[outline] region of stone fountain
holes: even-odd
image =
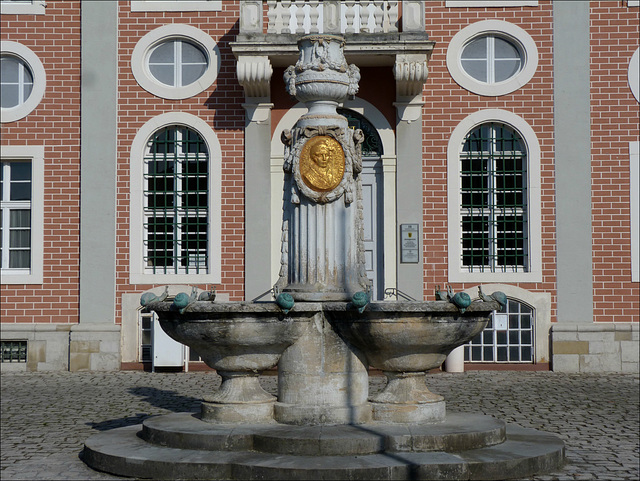
[[[443,301],[371,302],[364,267],[362,200],[360,178],[362,132],[348,128],[347,120],[335,111],[338,104],[358,91],[359,70],[345,61],[341,36],[311,35],[299,39],[300,58],[284,75],[288,91],[309,108],[292,129],[283,133],[285,156],[281,272],[273,291],[276,302],[222,303],[181,294],[170,300],[144,295],[140,302],[157,314],[163,329],[173,338],[193,348],[223,379],[218,391],[204,394],[200,412],[173,414],[149,418],[140,426],[122,427],[88,438],[82,458],[93,468],[123,476],[164,479],[496,479],[522,477],[559,468],[564,460],[564,444],[554,435],[508,425],[489,416],[447,413],[444,398],[428,390],[424,374],[440,366],[450,351],[470,340],[486,326],[491,312],[499,308],[499,295],[474,302],[465,294],[451,294]],[[261,371],[278,366],[277,398],[264,391],[257,380]],[[388,379],[386,388],[375,397],[369,397],[368,367],[382,370]]]

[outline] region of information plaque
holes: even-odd
[[[401,263],[419,263],[419,234],[418,223],[414,224],[401,224]]]

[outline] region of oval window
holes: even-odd
[[[516,44],[500,37],[487,35],[474,38],[464,46],[461,56],[462,69],[475,80],[489,84],[503,82],[515,76],[520,72],[523,62],[523,54]]]
[[[150,73],[156,80],[165,85],[172,87],[182,87],[187,86],[195,82],[204,75],[207,69],[208,65],[207,57],[204,51],[193,43],[183,40],[177,39],[173,39],[161,43],[150,50],[148,61],[148,65]]]

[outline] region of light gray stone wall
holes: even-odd
[[[116,191],[117,87],[117,14],[118,2],[83,2],[82,7],[82,38],[81,166],[81,199],[80,272],[80,323],[115,323],[115,315]]]
[[[552,347],[552,370],[562,372],[639,372],[640,368],[639,354],[640,350],[640,326],[636,323],[622,323],[562,324],[558,323],[553,326],[551,335]]]
[[[65,324],[1,324],[0,329],[0,336],[3,341],[14,340],[27,340],[27,363],[1,363],[1,371],[59,371],[68,369],[69,349],[69,340],[71,325]]]
[[[592,264],[588,260],[592,255],[591,218],[590,78],[589,2],[553,1],[554,41],[554,100],[555,134],[556,226],[557,264],[557,319],[559,323],[593,323],[593,305]]]
[[[120,369],[120,326],[108,324],[74,325],[68,324],[1,324],[0,329],[0,336],[3,341],[12,340],[27,340],[27,363],[1,363],[2,371],[105,371],[116,370]]]

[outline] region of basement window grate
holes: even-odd
[[[27,363],[27,341],[1,341],[2,359],[1,363]]]

